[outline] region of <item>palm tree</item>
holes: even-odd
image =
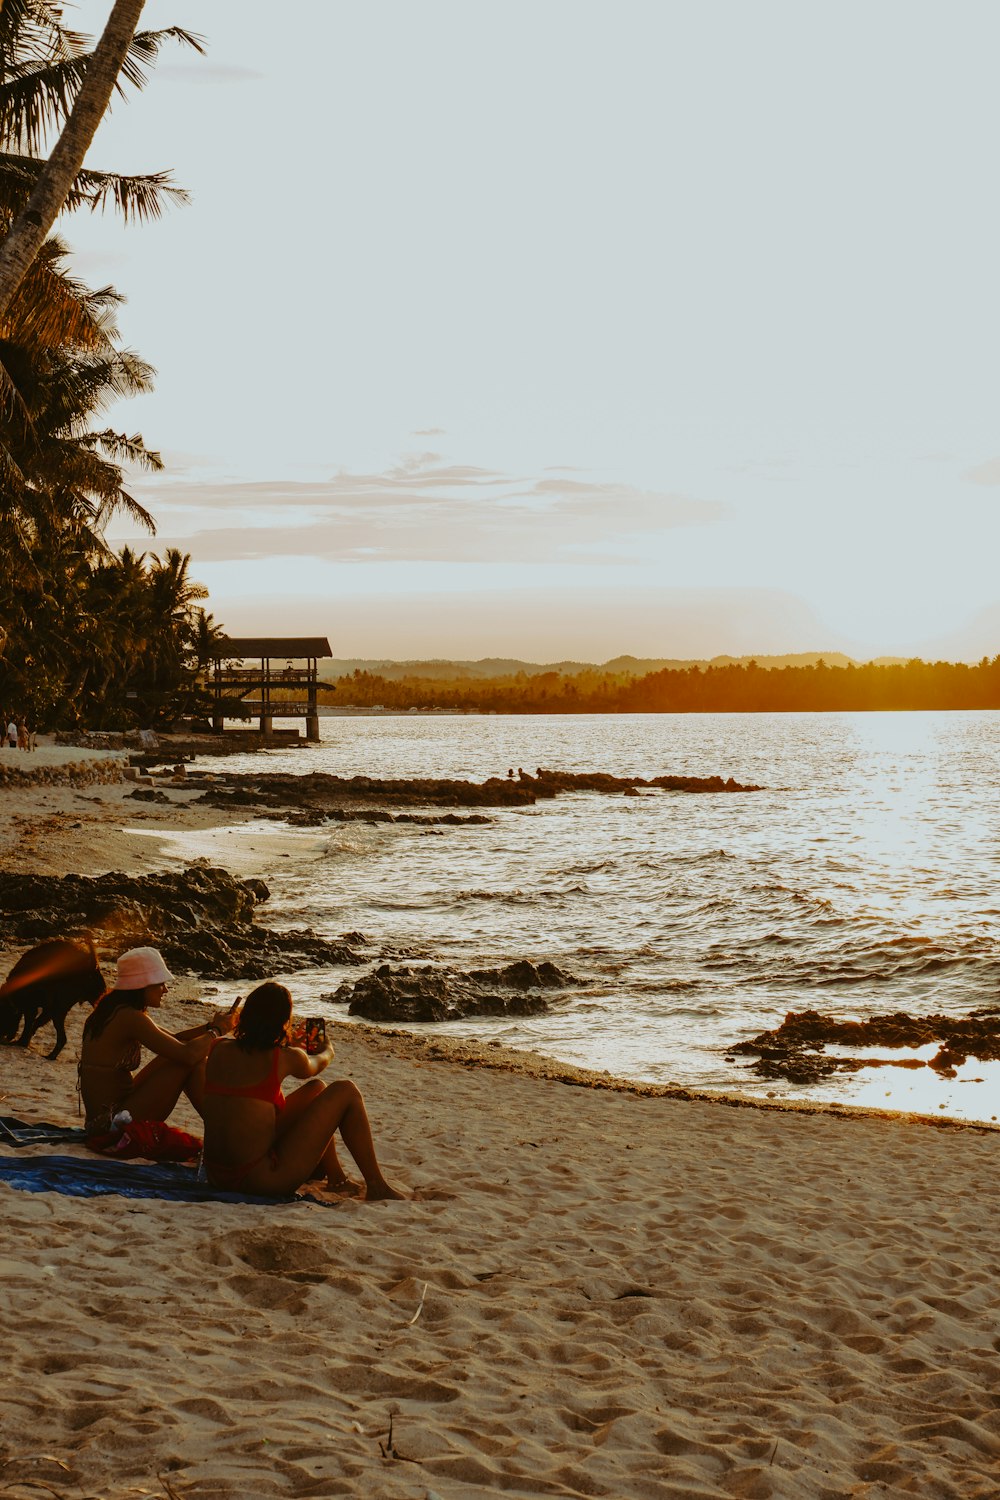
[[[0,319],[6,314],[63,207],[116,205],[126,218],[156,217],[166,199],[187,200],[164,173],[135,177],[84,170],[83,160],[115,88],[122,92],[121,79],[140,88],[164,41],[173,39],[202,52],[201,41],[179,26],[142,34],[135,31],[145,0],[117,0],[95,51],[87,53],[86,38],[63,27],[59,8],[46,0],[0,0],[0,141],[6,149],[0,152],[0,227],[7,230],[0,248]],[[47,162],[40,154],[47,134],[61,126],[57,142]]]
[[[48,165],[43,154],[47,136],[67,123],[90,68],[89,38],[63,28],[59,10],[44,0],[8,0],[0,6],[0,206],[11,218],[26,208],[31,194]],[[113,204],[125,219],[158,217],[166,201],[187,202],[187,193],[171,184],[168,172],[131,176],[81,168],[70,183],[63,205],[70,210],[85,206],[94,209]],[[135,32],[121,68],[121,79],[140,89],[165,42],[175,41],[203,53],[202,41],[196,35],[178,26],[150,32]]]
[[[111,99],[139,21],[146,0],[115,0],[107,25],[91,57],[71,111],[45,167],[39,175],[26,204],[0,246],[0,317],[6,312],[26,274],[73,189],[94,136]]]
[[[135,722],[138,705],[147,724],[154,709],[169,712],[170,697],[197,674],[199,633],[218,628],[194,604],[205,592],[187,576],[190,559],[170,552],[163,562],[124,550],[117,559],[103,540],[106,523],[117,510],[153,531],[152,517],[125,487],[125,467],[163,467],[139,436],[100,427],[97,420],[110,401],[149,389],[152,371],[138,356],[122,347],[114,316],[121,298],[110,286],[93,291],[69,274],[63,242],[45,233],[59,207],[117,205],[125,218],[157,215],[164,201],[183,196],[163,173],[140,178],[83,170],[79,144],[95,105],[94,78],[111,76],[102,111],[113,88],[142,82],[164,39],[178,39],[201,50],[198,40],[182,30],[136,33],[142,0],[116,5],[96,52],[87,53],[87,39],[63,29],[59,8],[49,0],[0,0],[0,237],[0,283],[13,262],[17,283],[10,297],[0,291],[0,616],[6,632],[0,646],[0,688],[5,698],[46,719]],[[62,198],[46,225],[32,222],[61,172]],[[39,155],[45,137],[61,125],[62,133],[49,163]],[[12,262],[7,248],[22,245]],[[23,246],[38,241],[25,259]],[[74,157],[65,143],[75,136]]]

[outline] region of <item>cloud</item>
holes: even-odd
[[[156,74],[157,80],[167,78],[186,82],[205,83],[213,85],[262,81],[266,75],[259,71],[249,68],[219,64],[193,64],[161,64],[157,69]]]
[[[200,561],[239,561],[270,556],[306,555],[344,562],[577,562],[642,560],[649,537],[672,528],[712,525],[724,514],[721,503],[604,480],[590,480],[547,470],[544,477],[518,476],[473,465],[448,463],[439,452],[423,451],[407,455],[381,473],[340,472],[323,481],[211,482],[180,476],[135,482],[136,494],[164,524],[152,547],[179,546]]]
[[[965,472],[961,477],[966,481],[980,485],[992,486],[1000,484],[1000,456],[989,460]]]

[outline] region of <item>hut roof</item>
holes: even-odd
[[[294,659],[301,658],[333,657],[328,638],[282,637],[263,637],[259,638],[223,638],[212,645],[211,654],[213,659],[274,658]]]

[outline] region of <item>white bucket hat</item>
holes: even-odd
[[[173,977],[165,965],[160,953],[152,947],[143,947],[130,950],[120,956],[117,962],[115,989],[130,990],[142,989],[149,985],[168,984]]]

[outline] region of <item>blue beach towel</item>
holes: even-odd
[[[19,1147],[40,1144],[84,1144],[86,1132],[81,1127],[65,1127],[43,1122],[27,1122],[11,1117],[0,1117],[0,1145]]]
[[[111,1161],[101,1158],[48,1155],[19,1157],[0,1156],[0,1181],[20,1190],[32,1192],[56,1192],[71,1196],[87,1197],[113,1194],[129,1198],[154,1198],[185,1202],[219,1202],[267,1205],[307,1202],[333,1208],[338,1205],[308,1196],[269,1197],[218,1190],[206,1183],[198,1182],[195,1167],[178,1164],[139,1163],[134,1161]]]

